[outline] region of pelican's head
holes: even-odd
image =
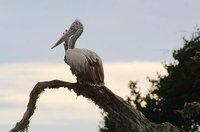
[[[67,29],[66,31],[63,35],[56,43],[51,49],[52,49],[57,46],[63,42],[66,42],[64,41],[68,42],[69,38],[74,35],[74,36],[76,39],[82,34],[83,30],[83,25],[79,20],[75,20],[71,25],[68,31]]]

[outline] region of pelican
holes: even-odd
[[[100,57],[94,52],[87,49],[83,49],[75,48],[75,44],[77,39],[79,38],[83,31],[83,25],[79,20],[75,20],[71,25],[69,29],[64,32],[63,35],[56,43],[51,49],[52,49],[57,46],[64,42],[66,43],[64,44],[65,50],[65,63],[69,65],[72,72],[77,78],[77,82],[83,84],[95,85],[99,86],[103,86],[104,84],[104,73],[102,61]]]

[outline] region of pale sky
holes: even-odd
[[[41,81],[45,81],[55,79],[66,80],[71,82],[75,82],[75,77],[71,75],[71,71],[70,71],[68,66],[62,63],[50,63],[34,62],[30,63],[26,62],[24,63],[12,63],[0,64],[1,69],[0,70],[1,75],[0,80],[1,87],[0,92],[0,131],[5,131],[14,126],[15,123],[20,120],[25,111],[29,95],[30,92],[37,82]],[[77,97],[74,92],[70,92],[66,89],[62,88],[58,90],[46,90],[40,97],[37,104],[37,108],[35,113],[31,119],[30,128],[30,132],[57,132],[59,127],[59,131],[71,131],[80,132],[81,130],[87,132],[94,132],[98,130],[98,126],[102,118],[100,112],[103,112],[90,101],[82,97]],[[151,85],[145,80],[147,76],[156,77],[156,72],[165,73],[164,69],[159,62],[138,62],[104,62],[105,75],[106,79],[105,80],[106,86],[110,88],[114,93],[124,98],[129,95],[129,91],[128,86],[129,80],[135,80],[139,82],[141,89],[143,93],[147,91],[147,89]]]
[[[179,48],[182,44],[182,37],[189,35],[194,31],[194,27],[199,23],[200,19],[199,14],[200,10],[199,6],[200,2],[199,0],[157,0],[153,1],[143,0],[103,0],[99,1],[95,0],[73,0],[69,1],[63,0],[37,0],[33,1],[23,0],[1,0],[0,7],[0,35],[1,37],[0,42],[1,46],[0,53],[2,54],[0,60],[2,62],[36,61],[62,61],[63,57],[63,48],[62,46],[52,51],[50,48],[75,19],[79,19],[84,24],[85,28],[84,32],[77,42],[76,47],[86,48],[94,50],[101,56],[104,61],[130,61],[135,60],[160,61],[171,60],[171,54],[173,50]]]
[[[160,62],[166,61],[168,62],[173,61],[172,56],[173,50],[180,48],[183,44],[182,37],[191,35],[197,25],[199,25],[200,19],[199,15],[200,9],[200,0],[156,0],[152,1],[144,0],[103,0],[99,1],[95,0],[73,0],[69,1],[63,0],[37,0],[33,1],[25,0],[0,0],[0,47],[0,125],[0,131],[4,132],[13,127],[16,122],[20,120],[25,110],[29,93],[34,86],[38,81],[58,79],[69,81],[75,80],[70,71],[63,61],[64,52],[63,46],[50,50],[52,46],[75,19],[79,19],[84,24],[84,32],[77,42],[76,47],[89,49],[97,52],[104,62],[104,66],[106,78],[106,85],[114,92],[124,98],[125,96],[129,94],[128,85],[129,80],[137,80],[143,92],[146,92],[149,86],[146,80],[146,76],[150,76],[155,77],[156,72],[165,73],[165,72]],[[75,93],[62,89],[58,90],[54,90],[43,93],[40,100],[35,114],[31,120],[30,131],[44,132],[45,131],[51,132],[60,131],[73,131],[77,132],[82,131],[92,132],[97,131],[101,116],[100,114],[101,110],[91,102],[81,97],[76,97]],[[53,125],[54,121],[58,122]]]

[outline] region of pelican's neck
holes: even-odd
[[[64,49],[67,50],[68,50],[68,43],[65,42],[64,45]]]
[[[74,34],[69,40],[69,43],[68,48],[70,49],[74,49],[75,48],[75,44],[77,40],[81,35],[83,31],[83,27],[81,26]]]

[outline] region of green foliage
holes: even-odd
[[[199,120],[193,121],[195,120],[186,120],[173,111],[179,109],[183,109],[184,103],[187,102],[200,101],[200,80],[199,75],[200,67],[200,63],[190,59],[195,55],[196,51],[200,51],[200,36],[199,31],[192,36],[191,41],[184,40],[184,46],[178,50],[173,51],[173,57],[175,60],[175,62],[168,64],[163,65],[167,71],[168,75],[164,76],[159,75],[157,79],[148,79],[152,84],[151,91],[147,95],[144,100],[148,104],[144,108],[140,109],[145,115],[149,119],[155,122],[161,123],[166,121],[183,128],[187,131],[192,130],[198,126]],[[155,96],[158,98],[151,98]]]
[[[163,64],[167,72],[167,75],[160,75],[159,73],[157,79],[152,79],[148,78],[149,82],[152,84],[151,88],[146,96],[142,97],[138,87],[137,86],[137,82],[130,82],[129,86],[130,90],[130,94],[127,98],[127,101],[132,104],[146,116],[150,120],[157,123],[168,122],[183,128],[186,131],[197,131],[199,124],[199,119],[184,119],[178,114],[173,111],[180,109],[183,109],[184,103],[187,102],[191,102],[196,101],[200,102],[200,62],[195,62],[194,60],[190,59],[195,55],[196,51],[200,51],[200,34],[199,30],[193,34],[190,40],[183,39],[184,41],[184,46],[178,50],[175,50],[173,53],[174,62],[167,64]],[[113,123],[110,118],[106,116],[104,119],[105,121],[105,128],[109,128],[110,124],[116,128],[106,129],[108,131],[100,131],[103,132],[117,132],[119,126],[114,124]],[[141,105],[145,103],[147,105]],[[127,132],[125,131],[119,131],[122,132]]]
[[[99,132],[132,132],[124,128],[119,124],[118,123],[113,121],[107,114],[104,114],[104,124],[102,125],[105,125],[101,127],[100,125],[99,128]]]

